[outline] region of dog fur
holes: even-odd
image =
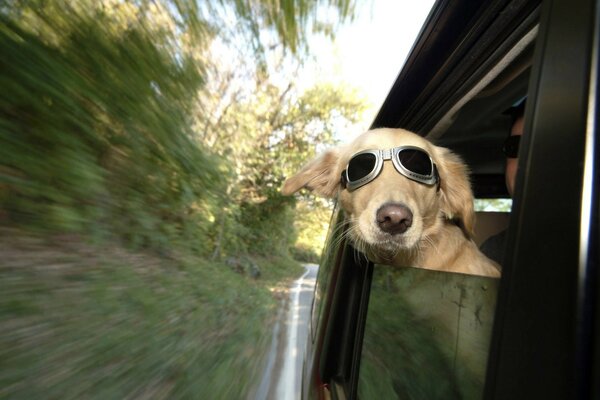
[[[472,192],[470,186],[467,167],[461,159],[449,150],[435,145],[420,136],[405,130],[383,128],[366,132],[347,145],[331,149],[311,161],[296,174],[285,181],[282,190],[283,194],[290,195],[305,187],[322,196],[332,198],[337,195],[342,208],[346,211],[350,225],[347,233],[355,247],[365,253],[373,262],[387,264],[494,277],[500,276],[500,267],[482,254],[471,239],[475,221]],[[367,184],[351,192],[341,186],[340,177],[352,155],[362,150],[373,149],[387,149],[403,145],[410,145],[420,147],[429,153],[437,167],[441,180],[439,189],[410,180],[397,172],[391,162],[386,161],[379,176]],[[378,211],[384,206],[390,204],[408,208],[412,214],[412,223],[405,232],[391,234],[381,229],[377,222]]]

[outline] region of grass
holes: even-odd
[[[187,399],[241,399],[253,391],[260,378],[261,364],[270,340],[270,327],[279,304],[272,292],[274,287],[285,287],[284,283],[301,271],[296,263],[278,259],[254,259],[261,266],[261,278],[255,279],[236,273],[225,265],[191,257],[180,257],[176,262],[145,254],[135,254],[118,249],[101,249],[72,241],[65,241],[52,245],[33,239],[4,234],[1,241],[0,292],[0,398],[21,399],[105,399],[118,398]]]

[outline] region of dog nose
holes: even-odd
[[[413,215],[410,209],[403,205],[399,204],[386,204],[377,211],[376,217],[378,225],[382,231],[392,234],[392,235],[404,233],[407,229],[411,227],[413,219]]]

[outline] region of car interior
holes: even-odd
[[[477,93],[470,93],[470,98],[456,111],[452,110],[439,122],[435,125],[427,136],[437,144],[451,149],[462,157],[470,169],[474,194],[476,199],[495,199],[500,198],[509,199],[504,176],[505,156],[502,152],[503,142],[509,134],[512,121],[509,110],[518,102],[526,97],[534,46],[530,44],[490,82]],[[474,240],[479,246],[489,237],[508,227],[509,213],[504,210],[477,210],[476,224]]]

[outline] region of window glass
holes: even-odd
[[[482,212],[510,212],[512,208],[512,199],[508,198],[495,198],[491,199],[479,198],[474,200],[474,207],[475,211]]]
[[[402,268],[375,264],[362,350],[358,387],[358,399],[480,399],[482,394],[498,284],[499,280],[490,278],[412,268]]]

